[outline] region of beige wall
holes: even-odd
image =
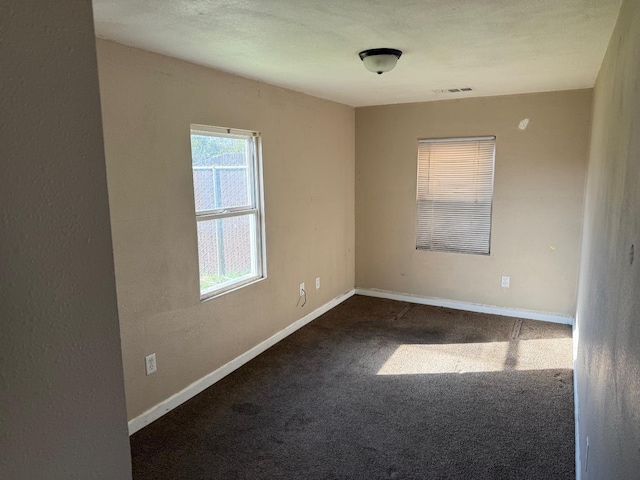
[[[356,109],[356,287],[372,288],[459,301],[572,315],[575,311],[584,183],[586,169],[592,90],[574,91],[482,98],[360,108]],[[417,139],[495,135],[497,139],[491,247],[491,256],[415,251],[415,214]],[[503,289],[500,285],[501,274],[511,275],[511,288]],[[529,119],[528,129],[521,131],[517,126],[525,118]]]
[[[638,444],[640,437],[640,91],[640,3],[634,0],[624,2],[596,83],[595,91],[592,136],[585,208],[585,215],[576,334],[579,339],[575,372],[577,380],[579,438],[578,446],[582,465],[582,479],[623,479],[638,478],[640,467]],[[634,263],[630,263],[631,244],[635,250]],[[587,436],[589,440],[588,466],[586,450]]]
[[[354,112],[352,108],[110,42],[97,41],[108,180],[128,413],[131,419],[209,373],[325,303],[354,288]],[[190,123],[256,130],[262,133],[266,225],[267,279],[204,303],[200,303],[189,133]],[[157,354],[158,373],[145,377],[144,356],[152,352]],[[309,299],[304,307],[297,306],[299,283],[305,281]],[[314,290],[316,276],[321,276],[321,290]]]
[[[92,12],[90,1],[30,2],[11,0],[2,3],[0,54],[2,69],[0,76],[0,143],[2,147],[0,186],[0,478],[15,480],[62,479],[131,479],[131,464],[127,430],[113,261]]]

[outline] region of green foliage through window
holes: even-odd
[[[192,165],[199,166],[214,165],[214,157],[228,153],[245,153],[246,139],[241,139],[203,135],[191,134]]]

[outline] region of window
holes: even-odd
[[[263,237],[263,220],[260,167],[260,137],[258,133],[240,130],[191,125],[191,145],[195,209],[197,228],[200,286],[201,299],[211,297],[245,285],[265,276]]]
[[[417,232],[416,249],[423,250],[477,254],[490,254],[490,242],[495,150],[495,137],[428,140],[419,140],[418,150],[417,199]]]

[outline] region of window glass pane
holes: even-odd
[[[244,206],[248,206],[252,204],[250,184],[251,172],[251,138],[231,138],[220,136],[192,134],[191,139],[194,191],[196,211],[203,211]]]
[[[257,275],[256,268],[255,252],[256,238],[255,232],[256,220],[256,215],[252,214],[243,215],[197,222],[200,277],[200,289],[202,293]]]
[[[263,235],[262,230],[262,215],[259,147],[260,137],[258,132],[200,125],[191,125],[192,164],[197,228],[201,299],[209,298],[265,276]]]
[[[205,167],[198,167],[194,166],[193,171],[194,192],[196,211],[207,210],[211,210],[215,208],[214,192],[213,185],[213,169]]]

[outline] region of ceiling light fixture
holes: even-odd
[[[379,74],[392,70],[395,66],[402,53],[400,50],[387,48],[377,48],[361,51],[359,55],[364,64],[365,68],[370,71]]]

